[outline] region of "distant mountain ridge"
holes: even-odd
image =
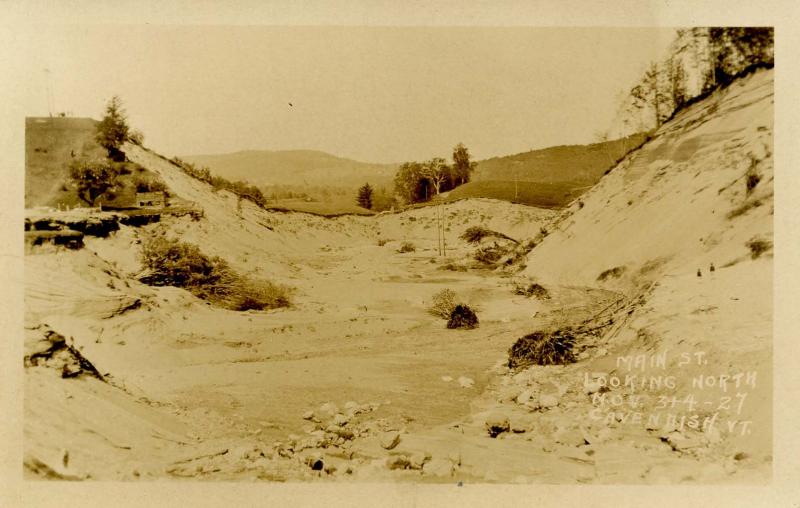
[[[368,181],[374,185],[385,185],[390,184],[398,165],[361,162],[336,156],[325,152],[314,150],[290,150],[280,151],[258,150],[249,150],[223,154],[212,154],[183,156],[179,157],[191,163],[209,167],[213,173],[231,180],[245,180],[258,186],[279,185],[309,185],[348,186],[361,185]]]

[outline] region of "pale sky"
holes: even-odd
[[[48,107],[45,69],[49,69],[54,110],[100,119],[105,102],[116,93],[124,99],[131,125],[145,133],[145,144],[167,156],[232,152],[250,149],[313,149],[368,162],[398,162],[450,156],[453,145],[463,141],[478,160],[556,145],[592,142],[594,133],[612,123],[620,90],[630,88],[650,60],[661,57],[674,31],[662,28],[475,28],[467,27],[391,28],[377,27],[107,26],[49,27],[30,40],[25,108],[27,116],[47,116]]]

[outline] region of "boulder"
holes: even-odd
[[[507,415],[497,412],[493,412],[486,417],[485,424],[486,429],[490,436],[490,437],[494,438],[498,435],[504,432],[508,432],[510,429],[510,425]]]
[[[410,461],[408,456],[404,455],[392,455],[386,459],[386,467],[391,470],[404,469],[410,468]]]
[[[431,454],[427,452],[423,452],[419,451],[412,454],[409,458],[409,464],[410,468],[418,470],[423,468],[424,464],[428,462],[431,458]]]
[[[541,408],[552,408],[558,406],[560,401],[558,397],[555,394],[549,393],[540,395],[538,402]]]
[[[457,379],[460,386],[464,388],[471,388],[474,384],[474,380],[468,377],[462,376]]]
[[[515,399],[518,404],[526,404],[530,400],[536,396],[535,390],[527,389],[521,392]]]
[[[435,458],[423,464],[422,469],[423,474],[435,477],[451,477],[454,469],[453,464],[450,460],[441,458]]]
[[[557,443],[572,447],[581,446],[586,443],[583,433],[579,428],[563,427],[556,431],[554,438]]]
[[[320,406],[319,410],[320,414],[331,417],[340,411],[334,403],[330,402],[326,402]]]
[[[385,449],[390,450],[396,447],[399,443],[401,438],[399,432],[395,431],[389,431],[381,434],[379,440],[381,447]]]

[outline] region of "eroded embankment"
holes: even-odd
[[[556,221],[552,213],[490,200],[463,201],[444,206],[450,260],[438,257],[438,210],[432,207],[377,217],[320,218],[307,214],[270,213],[191,178],[166,160],[138,147],[129,148],[129,157],[160,175],[174,193],[205,208],[202,219],[168,218],[160,226],[122,227],[107,238],[89,238],[83,251],[60,250],[26,257],[26,323],[32,339],[43,324],[65,338],[104,378],[63,379],[59,370],[31,364],[26,371],[26,459],[29,471],[78,478],[194,477],[224,479],[396,479],[414,481],[587,482],[759,482],[768,477],[771,457],[771,402],[772,72],[757,73],[679,114]],[[178,288],[152,288],[139,283],[138,243],[157,227],[226,260],[239,271],[295,286],[294,307],[270,312],[235,312],[214,308]],[[507,369],[507,351],[516,339],[536,330],[579,327],[574,365]],[[491,262],[495,242],[510,242],[494,235],[475,247],[457,239],[464,229],[481,224],[521,242],[528,256],[513,256],[511,268],[527,265],[518,281],[505,272],[470,267],[475,249]],[[447,287],[478,313],[478,329],[447,330],[444,321],[426,312],[433,295]],[[693,385],[701,374],[704,380],[740,373],[752,382],[729,394]],[[715,431],[677,423],[696,414],[699,424],[717,413]],[[112,428],[100,414],[115,414],[122,423]],[[649,418],[666,408],[658,422]],[[744,420],[752,434],[741,434]]]

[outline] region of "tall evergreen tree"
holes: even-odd
[[[372,209],[372,202],[373,188],[368,184],[370,183],[366,183],[361,187],[359,188],[357,198],[357,205],[367,209]]]

